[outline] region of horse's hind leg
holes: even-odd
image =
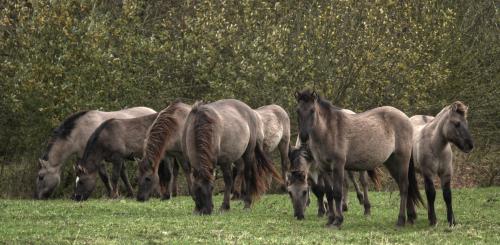
[[[350,179],[353,184],[354,187],[356,192],[357,198],[360,204],[363,204],[364,198],[363,194],[360,189],[358,185],[355,180],[353,173],[353,171],[347,171],[349,179]],[[362,172],[359,172],[360,180],[361,182],[361,178],[365,172],[366,171],[361,171]]]
[[[244,171],[243,173],[244,167],[244,162],[241,158],[235,162],[235,165],[233,169],[233,180],[234,180],[231,192],[232,192],[233,196],[232,199],[235,200],[240,198],[241,197],[241,193],[243,181],[243,177]]]
[[[172,188],[171,186],[172,194],[171,192],[172,197],[176,197],[178,193],[178,188],[177,181],[178,183],[179,165],[179,161],[176,157],[173,164],[172,183]]]
[[[130,197],[134,197],[133,189],[131,185],[129,180],[128,173],[127,173],[125,164],[123,164],[121,170],[120,174],[123,182],[127,190],[127,197],[132,198]]]
[[[398,217],[397,226],[401,227],[405,225],[406,221],[406,214],[405,214],[407,203],[408,188],[409,184],[408,175],[408,167],[409,159],[405,162],[401,155],[394,154],[389,157],[389,159],[384,163],[391,175],[395,180],[398,185],[400,193],[400,209]]]
[[[447,212],[447,218],[449,226],[454,226],[456,223],[452,207],[452,203],[451,182],[451,175],[447,174],[440,176],[440,177],[444,200],[445,200]]]
[[[343,188],[342,205],[342,210],[345,211],[343,212],[348,211],[348,191],[349,189],[348,178],[344,178],[343,184]]]
[[[433,181],[433,177],[432,174],[424,174],[424,179],[425,191],[427,199],[428,211],[428,217],[429,223],[431,226],[435,226],[437,224],[437,220],[435,212],[435,207],[434,205],[436,193]]]
[[[158,172],[160,183],[160,195],[162,200],[169,200],[171,196],[171,188],[173,163],[172,162],[173,159],[169,157],[162,159],[159,166]]]
[[[363,195],[364,215],[370,215],[371,213],[371,205],[369,201],[368,194],[368,188],[367,173],[366,171],[362,171],[360,172],[359,173],[359,179],[361,184],[363,188]]]
[[[223,172],[223,177],[225,186],[224,197],[223,202],[220,209],[222,211],[226,211],[230,209],[230,202],[231,190],[233,185],[233,181],[231,167],[231,163],[223,163],[225,164],[220,164],[222,172]]]
[[[281,186],[282,191],[286,193],[287,187],[286,185],[287,181],[287,173],[290,162],[288,155],[289,145],[289,140],[282,139],[278,146],[280,154],[281,162],[281,169],[282,177],[284,180],[282,185]]]
[[[100,177],[104,184],[107,191],[109,197],[111,197],[112,193],[112,187],[109,178],[108,173],[107,173],[105,164],[101,163],[99,166],[98,171]]]

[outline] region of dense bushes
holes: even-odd
[[[383,105],[393,105],[410,114],[435,114],[446,104],[459,99],[470,105],[470,124],[479,147],[467,161],[491,175],[489,184],[498,183],[499,168],[498,164],[500,113],[499,40],[498,11],[494,1],[387,1],[370,3],[362,1],[203,1],[194,3],[190,1],[122,1],[118,0],[46,1],[15,0],[1,2],[0,33],[0,116],[0,157],[3,167],[20,159],[39,154],[52,128],[72,112],[85,109],[113,110],[129,106],[144,105],[160,110],[175,97],[190,102],[201,99],[239,98],[254,107],[271,103],[281,104],[290,112],[294,111],[293,91],[306,87],[314,88],[338,105],[360,111]]]

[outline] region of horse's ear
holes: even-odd
[[[38,163],[40,168],[47,168],[48,163],[47,161],[42,159],[38,159]]]
[[[87,169],[84,167],[80,165],[77,165],[76,167],[76,171],[79,172],[84,173],[82,174],[87,174]]]
[[[311,95],[314,99],[316,101],[317,101],[319,96],[318,95],[316,91],[313,91]]]

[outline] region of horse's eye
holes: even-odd
[[[151,178],[149,177],[145,177],[145,181],[147,182],[151,182]]]
[[[304,196],[308,195],[307,194],[307,191],[303,191],[302,194]]]
[[[39,181],[41,181],[45,178],[44,177],[43,175],[39,175],[38,177]]]
[[[455,124],[454,122],[454,126],[457,128],[460,127],[460,122],[456,122]]]

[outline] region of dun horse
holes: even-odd
[[[135,107],[111,112],[106,112],[94,110],[90,111],[82,111],[74,114],[65,119],[53,132],[44,154],[39,160],[39,168],[36,184],[36,190],[35,197],[38,199],[44,199],[50,197],[60,182],[61,169],[64,162],[71,156],[76,153],[78,157],[82,156],[87,142],[90,136],[99,125],[106,120],[113,118],[132,118],[155,113],[152,109],[144,107]]]
[[[314,160],[318,162],[320,172],[324,174],[326,181],[333,187],[326,190],[326,195],[328,203],[329,214],[327,226],[340,227],[343,222],[342,204],[344,175],[344,169],[358,171],[373,170],[380,165],[384,164],[398,184],[400,192],[400,207],[397,224],[399,226],[405,226],[407,210],[408,220],[412,224],[416,218],[415,204],[422,201],[419,193],[413,164],[409,164],[411,155],[413,130],[410,120],[404,113],[392,107],[381,107],[357,114],[349,114],[334,106],[329,102],[319,97],[315,92],[303,91],[295,95],[298,102],[298,108],[299,136],[301,141],[307,143]],[[332,204],[335,198],[335,212]]]
[[[263,106],[255,110],[260,118],[263,124],[264,135],[263,146],[264,151],[268,153],[273,152],[277,147],[279,151],[281,160],[281,167],[282,177],[286,177],[287,170],[289,165],[289,160],[288,155],[290,143],[290,120],[286,111],[281,107],[277,105],[266,105],[268,106]],[[234,169],[237,173],[232,176],[236,176],[234,180],[233,198],[239,198],[243,175],[243,170],[244,164],[242,160],[235,162],[236,166]],[[287,189],[284,184],[282,188]]]
[[[412,159],[417,169],[423,175],[427,199],[428,211],[428,217],[430,225],[435,226],[437,222],[434,206],[435,196],[436,194],[433,180],[437,174],[440,179],[447,211],[447,221],[450,226],[456,225],[452,206],[451,181],[453,174],[451,143],[458,147],[463,153],[469,153],[474,147],[472,138],[469,132],[467,119],[466,119],[468,107],[461,102],[457,101],[446,107],[434,117],[417,115],[412,117],[411,120],[414,126],[414,138]]]
[[[188,189],[189,193],[191,189],[191,172],[189,164],[182,154],[181,140],[183,131],[187,116],[191,110],[191,106],[185,104],[180,102],[175,102],[160,112],[158,116],[149,129],[144,144],[143,153],[143,157],[139,164],[139,174],[138,179],[139,185],[137,197],[137,201],[144,201],[148,200],[151,192],[158,184],[158,176],[160,161],[165,155],[176,158],[181,161],[181,165],[187,178]],[[176,190],[176,186],[166,188]],[[174,185],[176,182],[174,174]],[[167,195],[163,198],[169,198]]]
[[[74,199],[78,201],[86,200],[92,192],[96,183],[96,174],[98,172],[108,191],[110,197],[114,198],[118,197],[118,181],[120,174],[127,189],[128,196],[132,197],[133,193],[124,164],[124,160],[132,160],[136,157],[141,157],[146,133],[148,129],[156,118],[158,113],[145,116],[128,119],[109,119],[100,125],[91,136],[87,143],[83,156],[77,163],[75,168],[77,177]],[[113,163],[113,171],[110,184],[108,179],[103,160]]]
[[[256,112],[247,105],[240,101],[232,99],[227,99],[208,104],[195,104],[186,121],[182,142],[183,152],[188,159],[193,169],[193,196],[195,203],[195,212],[202,214],[211,214],[213,207],[212,197],[214,177],[214,170],[217,165],[221,168],[223,174],[225,187],[224,200],[221,207],[222,211],[230,209],[230,195],[232,184],[231,164],[241,158],[244,162],[245,188],[246,188],[244,199],[246,208],[250,207],[253,200],[267,189],[266,177],[270,172],[277,180],[282,180],[263,148],[264,135],[262,122]]]
[[[290,171],[288,178],[287,189],[292,202],[295,217],[300,220],[304,218],[305,209],[309,201],[309,193],[309,188],[317,198],[318,210],[318,216],[321,217],[326,213],[324,202],[325,189],[331,188],[322,173],[319,171],[318,164],[312,157],[310,151],[305,144],[301,144],[300,140],[298,137],[296,144],[292,149],[290,153],[290,160],[291,164]],[[359,179],[363,189],[363,194],[360,190],[354,178],[353,171],[347,171],[348,176],[355,188],[359,203],[364,205],[364,215],[370,215],[370,211],[371,205],[368,198],[368,187],[366,171],[360,171],[359,175]],[[343,211],[347,211],[347,205],[348,183],[347,178],[345,178],[344,185],[344,196],[342,200],[342,207]],[[367,171],[378,188],[380,184],[379,176],[376,171]]]

